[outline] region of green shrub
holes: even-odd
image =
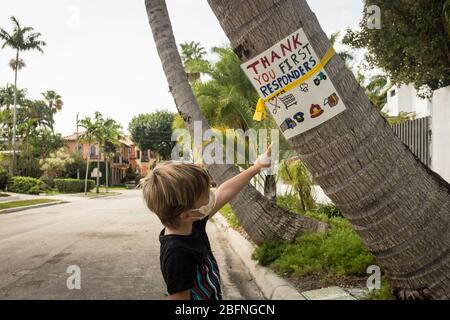
[[[85,180],[69,179],[55,179],[54,181],[55,185],[59,192],[64,193],[80,193],[85,191]],[[87,190],[89,191],[93,189],[95,186],[95,181],[93,180],[88,180]]]
[[[9,173],[2,167],[0,167],[0,190],[5,190],[7,185],[8,185],[8,180],[9,182],[10,177]]]
[[[224,216],[232,228],[236,228],[240,227],[240,223],[237,217],[229,204],[226,204],[221,210],[220,208],[220,213]]]
[[[299,201],[297,196],[292,194],[285,194],[285,195],[277,197],[277,205],[288,210],[292,212],[298,213],[302,213],[301,212],[299,205]]]
[[[343,215],[341,211],[333,204],[332,203],[330,204],[317,204],[315,210],[316,212],[324,214],[330,218],[333,217],[343,217]]]
[[[261,265],[265,266],[269,265],[281,257],[284,251],[287,246],[285,243],[279,242],[269,242],[265,244],[256,248],[256,249],[252,255],[253,260],[258,260]]]
[[[396,300],[396,297],[391,293],[391,289],[390,284],[387,279],[383,277],[381,281],[381,288],[378,290],[372,290],[374,291],[367,293],[369,294],[365,296],[365,300]]]
[[[357,234],[353,231],[349,222],[342,218],[336,217],[327,217],[324,213],[310,212],[304,215],[329,223],[331,227],[327,233],[310,233],[302,235],[293,244],[281,243],[270,243],[264,244],[256,249],[254,253],[254,258],[262,264],[270,265],[276,271],[281,274],[294,274],[299,276],[318,273],[332,274],[337,276],[352,275],[360,275],[365,274],[368,266],[374,263],[374,257],[366,248]]]
[[[293,194],[285,194],[285,195],[277,197],[277,205],[290,211],[296,213],[303,214],[308,214],[308,210],[306,213],[301,212],[300,204],[299,200],[297,196]],[[329,218],[334,217],[343,217],[342,212],[333,204],[323,204],[317,203],[313,211],[318,214],[323,214]]]
[[[8,191],[16,193],[27,194],[35,194],[37,195],[42,192],[46,190],[46,184],[42,181],[38,179],[27,177],[15,176],[17,177],[11,177],[8,184]]]

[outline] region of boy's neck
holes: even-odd
[[[184,236],[191,235],[192,233],[192,223],[186,223],[188,224],[180,225],[175,228],[167,227],[166,226],[164,235],[186,235]]]

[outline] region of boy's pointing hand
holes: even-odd
[[[272,144],[266,151],[264,154],[260,155],[255,163],[255,167],[256,165],[259,169],[270,168],[272,165],[272,156],[271,158]]]

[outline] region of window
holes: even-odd
[[[396,93],[395,89],[390,91],[390,96],[393,97],[397,94]]]
[[[90,154],[93,155],[97,155],[97,150],[96,146],[91,146],[90,149]]]

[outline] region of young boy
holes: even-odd
[[[162,164],[150,172],[148,176],[141,181],[140,186],[143,191],[144,198],[149,209],[157,214],[165,228],[161,232],[159,238],[161,244],[160,257],[161,270],[166,284],[170,300],[222,300],[219,269],[216,260],[213,255],[205,227],[208,220],[243,189],[260,170],[271,166],[271,147],[269,147],[265,154],[260,157],[253,166],[225,182],[217,188],[215,193],[210,190],[211,182],[209,174],[201,167],[193,164],[169,162]]]

